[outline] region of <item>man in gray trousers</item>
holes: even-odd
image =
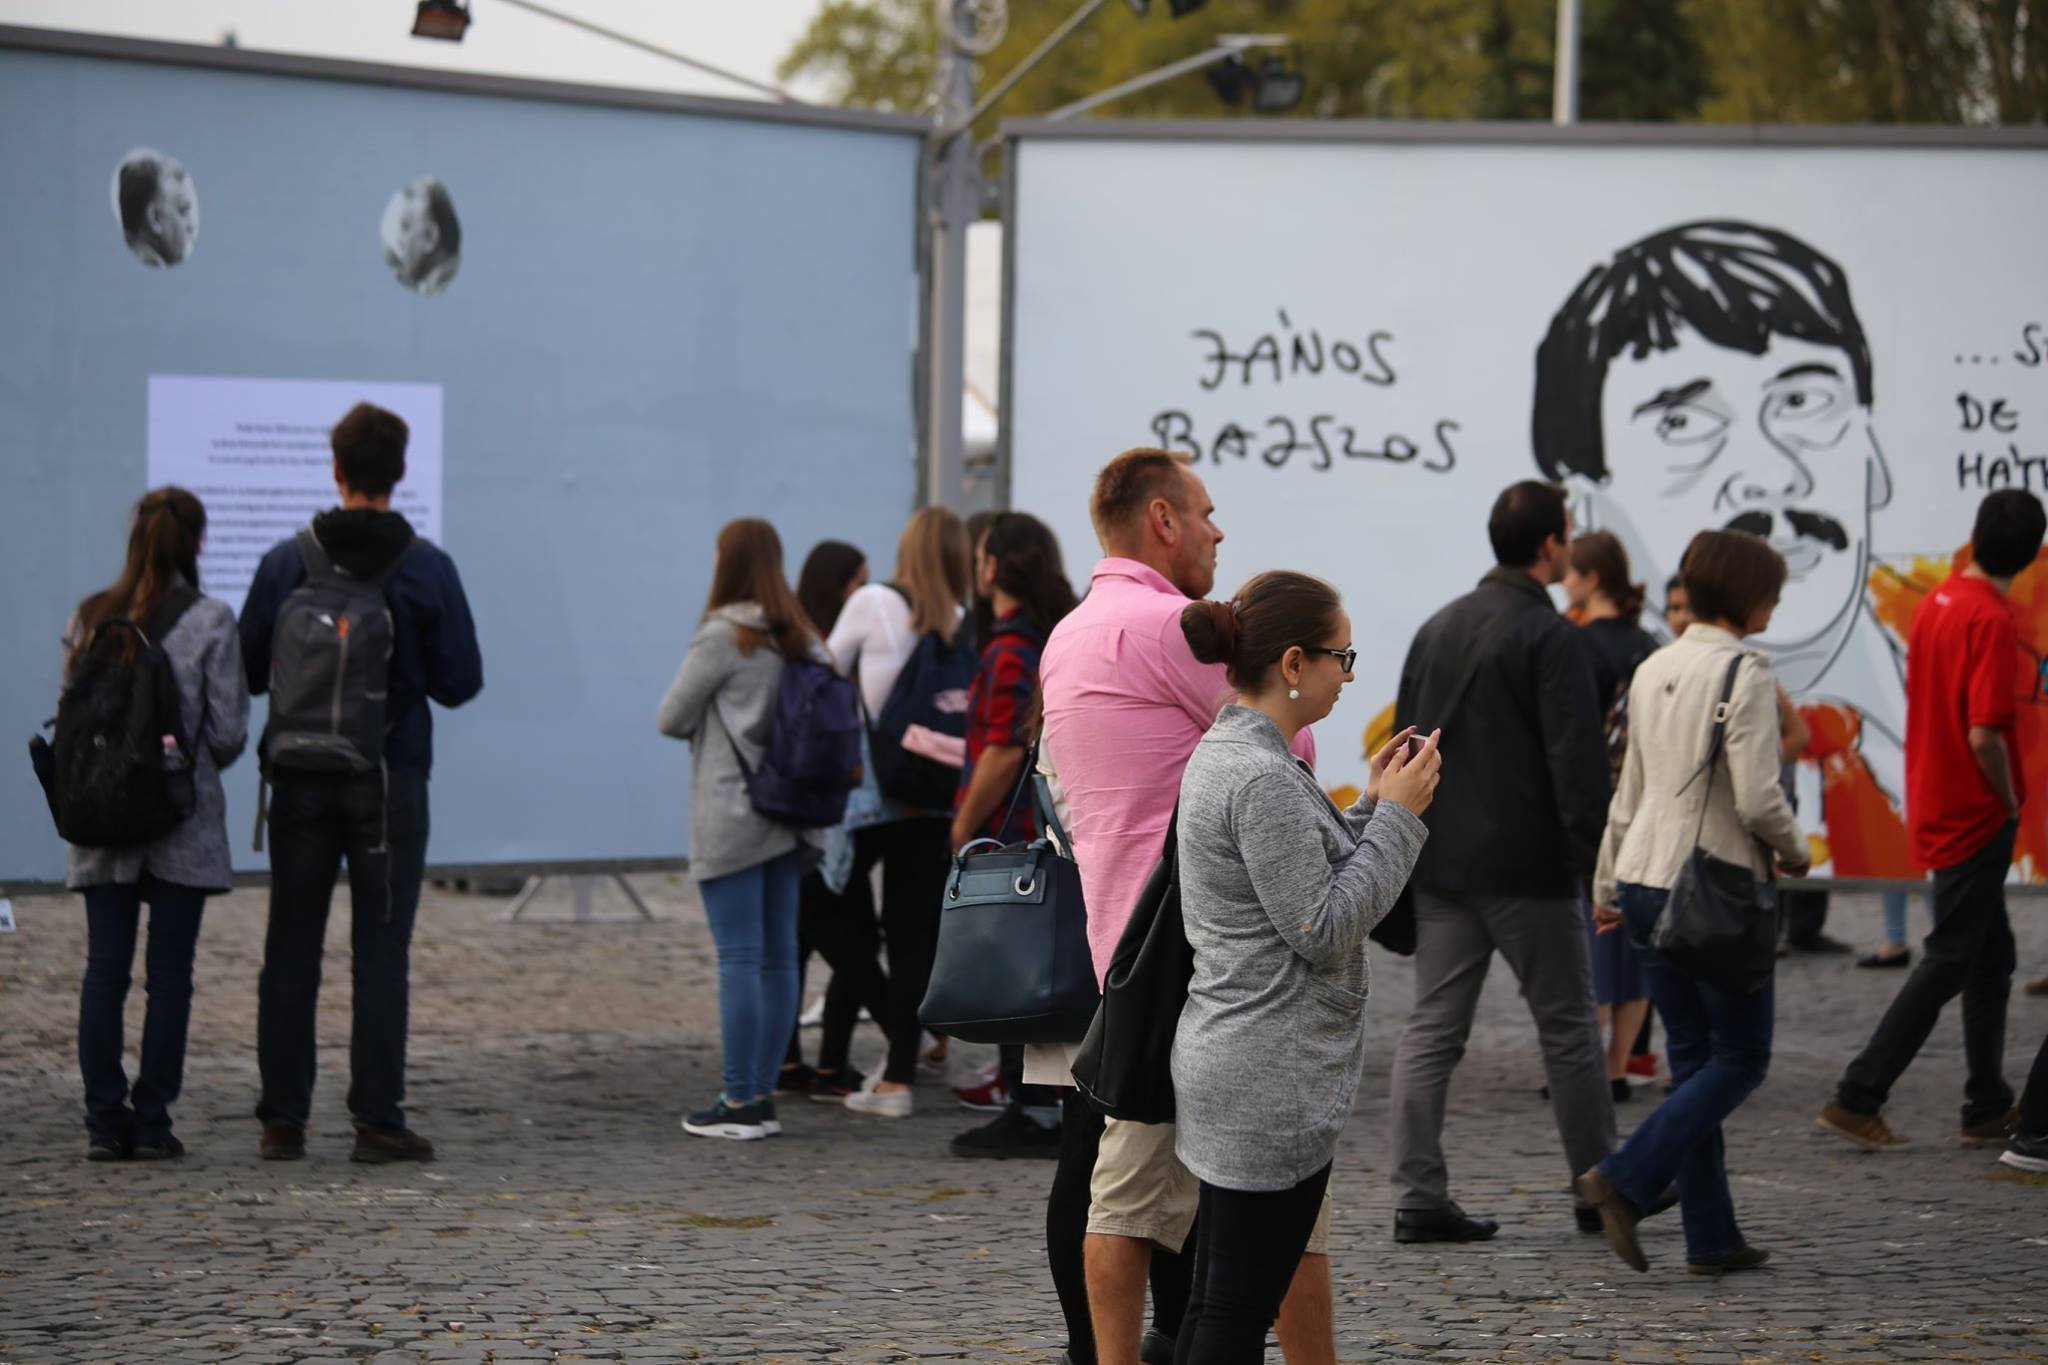
[[[1442,727],[1445,753],[1484,764],[1481,780],[1445,786],[1425,820],[1432,831],[1412,877],[1416,922],[1416,1000],[1399,1043],[1391,1075],[1396,1242],[1474,1242],[1494,1236],[1497,1221],[1468,1216],[1451,1198],[1441,1139],[1449,1082],[1464,1050],[1493,954],[1498,950],[1515,974],[1538,1031],[1554,1114],[1565,1150],[1563,1182],[1605,1159],[1616,1143],[1612,1099],[1598,1027],[1580,888],[1594,871],[1610,796],[1603,713],[1589,656],[1577,629],[1558,614],[1548,593],[1566,569],[1571,528],[1565,494],[1553,484],[1525,481],[1503,492],[1487,525],[1497,563],[1475,590],[1441,609],[1417,634],[1403,666],[1394,726]],[[1580,1224],[1601,1231],[1596,1211],[1581,1209]]]

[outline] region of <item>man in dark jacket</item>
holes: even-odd
[[[406,424],[389,412],[361,403],[334,428],[331,439],[342,506],[315,517],[312,534],[340,572],[367,581],[389,572],[383,593],[393,621],[382,770],[357,775],[273,769],[264,745],[265,770],[272,784],[268,813],[272,872],[270,912],[259,991],[258,1037],[263,1158],[302,1158],[314,1082],[316,1005],[328,912],[341,863],[347,859],[352,907],[353,1007],[348,1103],[356,1128],[354,1161],[432,1160],[432,1143],[407,1129],[402,1109],[409,995],[409,948],[423,879],[428,832],[428,777],[432,755],[431,700],[452,708],[471,700],[483,685],[474,621],[453,561],[443,550],[415,536],[405,517],[391,510],[391,491],[405,473]],[[278,611],[307,577],[306,561],[294,537],[269,550],[256,574],[240,620],[241,644],[252,694],[269,690]]]
[[[1606,1158],[1615,1142],[1614,1118],[1592,987],[1581,891],[1595,867],[1610,795],[1603,710],[1580,632],[1558,614],[1547,591],[1567,569],[1570,521],[1564,493],[1555,485],[1527,481],[1505,490],[1494,506],[1488,527],[1497,563],[1475,590],[1439,611],[1416,635],[1401,675],[1394,725],[1444,729],[1446,754],[1468,760],[1467,781],[1447,782],[1425,820],[1432,831],[1412,877],[1417,922],[1416,999],[1399,1044],[1392,1072],[1393,1180],[1398,1189],[1395,1235],[1400,1242],[1482,1241],[1498,1230],[1495,1220],[1468,1217],[1450,1198],[1441,1142],[1447,1087],[1465,1046],[1492,956],[1497,949],[1515,974],[1538,1030],[1554,1113],[1567,1155],[1565,1178]],[[1597,1212],[1581,1222],[1599,1232]]]

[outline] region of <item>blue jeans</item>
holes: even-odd
[[[1881,893],[1885,943],[1902,946],[1908,944],[1907,909],[1907,893],[1901,890],[1888,890]],[[1933,918],[1933,897],[1931,890],[1927,893],[1930,922]]]
[[[729,1103],[741,1106],[772,1095],[798,1003],[797,948],[801,855],[794,851],[759,865],[699,883],[718,958],[723,1093]]]
[[[145,873],[138,884],[93,886],[84,890],[88,929],[87,961],[81,991],[77,1046],[86,1099],[86,1126],[90,1134],[118,1139],[159,1140],[172,1132],[169,1107],[181,1090],[193,983],[193,962],[206,894],[195,888],[164,882]],[[150,905],[146,961],[147,1001],[137,1074],[132,1090],[123,1068],[124,1006],[130,984],[142,903]]]
[[[1764,1081],[1770,1057],[1774,1016],[1774,985],[1753,996],[1736,996],[1665,966],[1645,945],[1669,892],[1625,883],[1618,891],[1627,931],[1641,955],[1652,1001],[1665,1026],[1674,1091],[1600,1167],[1612,1183],[1638,1208],[1647,1208],[1676,1179],[1689,1261],[1700,1261],[1733,1253],[1744,1245],[1728,1189],[1721,1124]]]

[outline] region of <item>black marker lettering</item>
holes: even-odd
[[[1448,473],[1456,467],[1456,453],[1450,438],[1450,433],[1460,430],[1460,424],[1450,419],[1442,419],[1435,424],[1435,438],[1442,452],[1442,463],[1428,462],[1424,467],[1434,472]]]
[[[1151,426],[1157,447],[1170,451],[1177,449],[1187,450],[1198,463],[1202,456],[1202,449],[1193,439],[1192,421],[1188,413],[1176,410],[1160,412],[1153,420]]]
[[[1397,375],[1380,348],[1382,342],[1390,342],[1394,339],[1392,332],[1373,332],[1367,339],[1367,348],[1373,362],[1378,368],[1378,373],[1364,372],[1361,376],[1367,383],[1383,387],[1394,385]]]
[[[1210,329],[1199,329],[1190,333],[1194,338],[1208,337],[1213,343],[1212,353],[1202,362],[1215,368],[1208,378],[1199,381],[1203,390],[1213,390],[1220,386],[1231,359],[1224,339],[1220,333]]]

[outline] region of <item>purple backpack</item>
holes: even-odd
[[[855,684],[821,662],[806,658],[787,661],[782,672],[769,741],[759,767],[749,768],[736,743],[732,745],[754,810],[769,821],[796,828],[828,828],[843,821],[848,797],[862,779],[861,716]]]

